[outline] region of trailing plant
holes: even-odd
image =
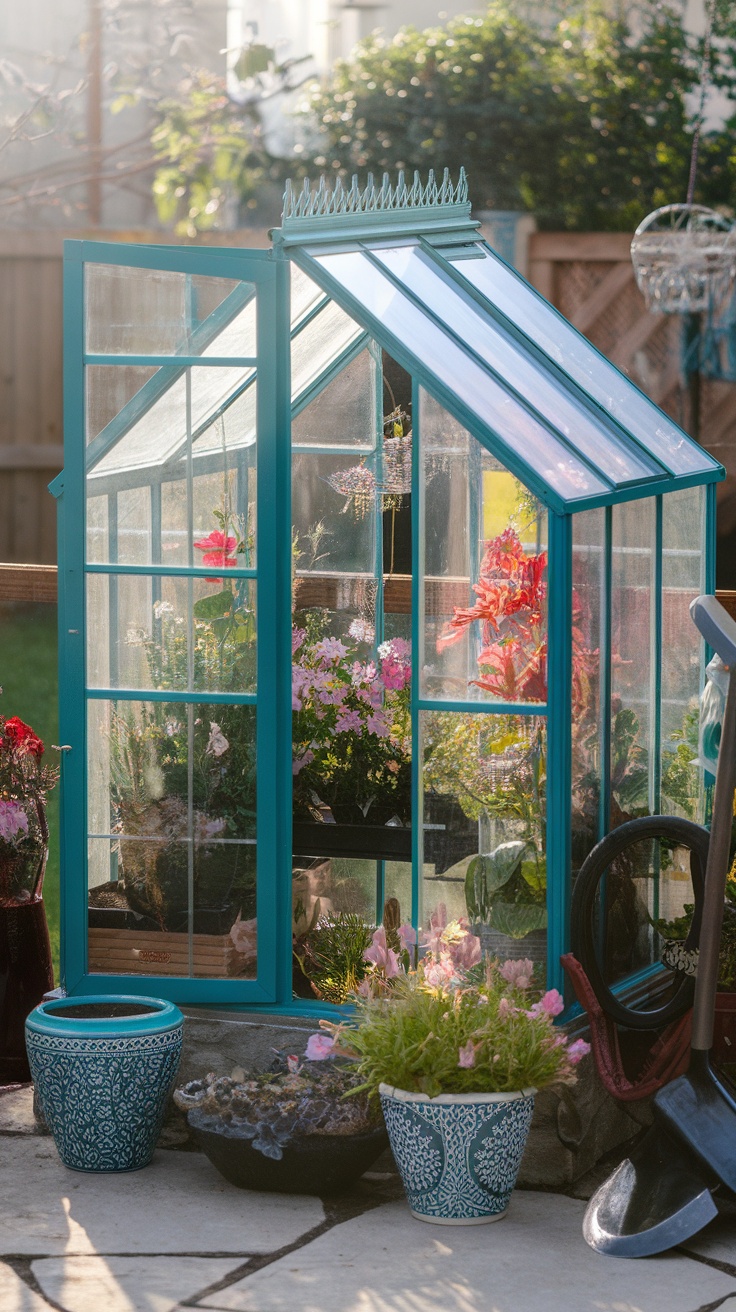
[[[311,1136],[364,1134],[380,1122],[380,1113],[364,1093],[355,1092],[361,1081],[354,1062],[335,1059],[324,1035],[313,1035],[308,1042],[305,1060],[279,1053],[270,1071],[249,1076],[239,1067],[229,1076],[216,1076],[212,1073],[183,1085],[174,1092],[174,1101],[196,1127],[219,1132],[232,1138],[249,1140],[255,1150],[274,1160],[280,1160],[286,1147],[296,1140]]]

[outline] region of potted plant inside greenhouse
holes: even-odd
[[[686,616],[689,600],[712,589],[715,489],[723,469],[595,350],[480,239],[464,180],[436,179],[286,189],[283,220],[268,251],[71,242],[66,248],[66,468],[52,486],[59,503],[61,733],[64,744],[62,980],[68,993],[151,993],[178,1003],[272,1008],[322,1016],[358,984],[366,938],[393,900],[416,934],[465,918],[494,954],[535,960],[539,982],[563,990],[559,956],[569,945],[570,880],[594,844],[627,815],[661,811],[664,797],[702,817],[702,774],[681,770],[682,731],[701,686],[702,648]],[[687,877],[676,882],[654,861],[628,901],[629,953],[615,956],[616,986],[661,968],[650,922],[665,906],[670,920],[692,899]]]

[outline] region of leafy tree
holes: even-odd
[[[687,36],[675,10],[647,4],[629,21],[601,3],[562,7],[560,18],[546,28],[520,17],[508,0],[493,0],[483,18],[457,18],[441,29],[404,29],[389,43],[377,33],[361,43],[350,60],[338,64],[330,81],[313,87],[304,108],[319,130],[322,148],[314,152],[314,165],[347,172],[440,168],[455,161],[466,164],[476,208],[530,209],[543,227],[582,229],[630,229],[650,208],[685,197],[692,135],[687,95],[698,85],[701,42]],[[736,164],[725,133],[712,133],[704,142],[704,155],[717,166],[717,182],[701,189],[708,199],[729,200]],[[722,85],[732,85],[735,24],[722,0],[722,21],[712,54],[715,78]]]

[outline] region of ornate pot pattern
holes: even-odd
[[[414,1217],[438,1224],[477,1224],[495,1221],[504,1215],[518,1174],[534,1109],[534,1089],[502,1094],[441,1095],[434,1099],[381,1084],[379,1091],[391,1146]]]
[[[92,1172],[134,1171],[147,1165],[152,1157],[179,1065],[183,1035],[183,1015],[173,1004],[155,998],[117,996],[68,998],[40,1004],[26,1020],[26,1039],[31,1072],[42,1109],[63,1163],[73,1169]]]

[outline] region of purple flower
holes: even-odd
[[[340,639],[332,637],[328,637],[315,644],[313,650],[314,654],[324,663],[334,663],[344,657],[347,653],[347,649]]]
[[[292,630],[292,654],[296,652],[301,646],[306,636],[306,630],[295,627]]]
[[[350,731],[351,730],[359,732],[362,727],[362,720],[357,710],[343,710],[338,717],[335,724],[335,732],[337,733]]]

